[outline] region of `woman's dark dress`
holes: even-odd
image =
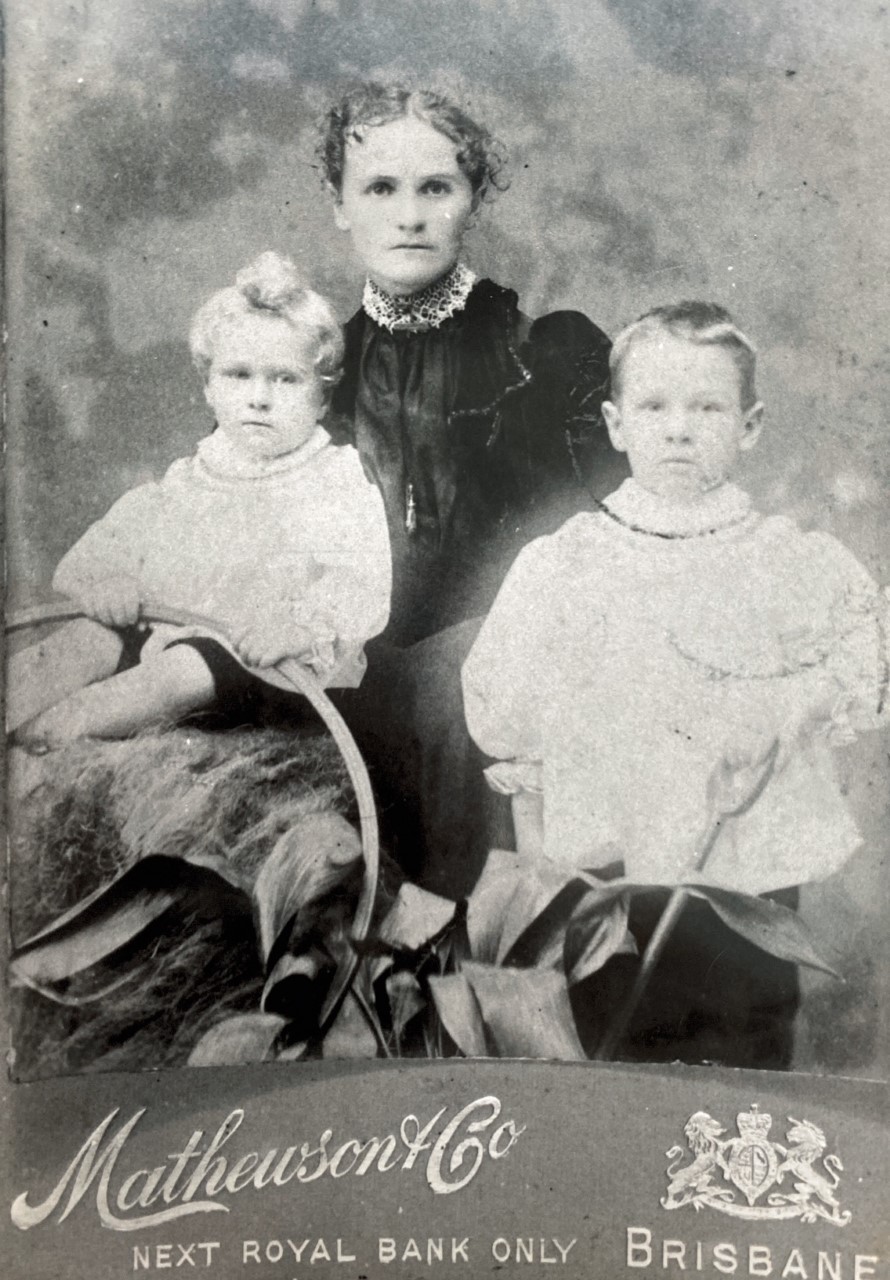
[[[368,647],[369,670],[361,689],[344,706],[384,797],[384,826],[405,869],[427,887],[456,898],[470,891],[497,831],[488,819],[498,802],[487,794],[481,774],[485,761],[466,734],[459,680],[460,667],[515,555],[531,538],[554,531],[567,517],[592,505],[591,492],[603,496],[625,476],[622,458],[611,450],[599,413],[608,378],[609,340],[580,312],[556,312],[533,322],[518,310],[516,293],[483,279],[475,284],[464,306],[435,329],[388,331],[360,310],[346,325],[346,362],[327,426],[336,442],[356,444],[367,473],[384,495],[393,557],[393,596],[390,622],[383,637]]]

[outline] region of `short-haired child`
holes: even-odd
[[[235,286],[219,291],[196,313],[189,342],[216,425],[191,456],[174,462],[162,479],[127,492],[67,553],[56,570],[52,587],[77,603],[87,616],[11,659],[7,724],[19,741],[45,747],[83,736],[117,737],[214,707],[236,713],[246,709],[253,685],[233,654],[255,667],[268,667],[290,657],[310,665],[324,686],[357,686],[364,668],[363,645],[387,624],[391,561],[384,512],[378,491],[366,478],[354,448],[333,446],[322,424],[343,356],[342,332],[329,302],[303,285],[291,261],[267,252],[238,274]],[[198,627],[140,626],[141,611],[151,602],[212,618],[232,641],[231,647]],[[136,650],[136,664],[126,666],[127,653]]]
[[[722,308],[706,303],[684,303],[650,311],[616,338],[611,357],[611,397],[603,409],[613,446],[627,453],[632,474],[595,513],[581,514],[519,553],[463,670],[465,703],[469,729],[482,750],[502,762],[491,768],[493,784],[522,796],[548,859],[612,875],[617,868],[638,883],[670,887],[691,870],[708,824],[708,782],[721,760],[734,767],[757,764],[778,741],[775,770],[759,800],[744,814],[726,821],[702,874],[720,886],[796,903],[796,885],[826,877],[844,864],[861,840],[833,771],[830,746],[878,723],[886,689],[885,601],[863,567],[835,538],[820,532],[802,532],[789,518],[760,516],[730,478],[737,461],[759,438],[763,411],[754,391],[755,349]],[[621,1054],[628,1057],[726,1061],[739,1065],[788,1066],[798,990],[795,968],[738,939],[703,903],[687,906]],[[667,887],[632,905],[631,927],[643,947],[665,902]],[[620,998],[611,979],[624,959],[592,978],[586,997],[603,1006]]]

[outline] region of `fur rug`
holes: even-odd
[[[39,758],[12,751],[10,761],[10,918],[14,948],[141,858],[154,853],[206,862],[223,857],[248,896],[277,839],[308,814],[335,812],[351,818],[352,792],[340,754],[328,735],[301,727],[300,733],[266,729],[208,732],[182,728],[146,733],[128,741],[79,743]],[[18,1079],[100,1070],[143,1070],[184,1064],[194,1043],[212,1023],[229,1014],[257,1010],[264,978],[255,925],[249,914],[194,911],[187,904],[171,909],[155,927],[66,987],[62,1005],[31,989],[12,990],[13,1074]],[[106,991],[99,999],[82,1002],[87,988]]]

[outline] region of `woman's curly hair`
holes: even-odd
[[[429,89],[414,89],[405,85],[370,82],[360,85],[349,92],[325,114],[320,123],[316,153],[324,179],[339,196],[342,189],[346,149],[348,141],[362,142],[363,130],[411,115],[425,121],[453,142],[457,148],[457,163],[469,181],[476,201],[480,202],[510,185],[505,172],[507,160],[505,147],[486,128],[475,121],[452,99],[443,93]]]
[[[271,251],[266,251],[237,274],[234,286],[217,291],[196,313],[190,327],[189,342],[193,362],[205,380],[211,364],[217,335],[223,326],[238,322],[248,315],[259,313],[281,318],[300,334],[315,340],[317,350],[313,365],[319,378],[332,384],[339,380],[344,352],[343,333],[332,304],[305,284],[293,262]]]

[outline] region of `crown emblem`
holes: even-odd
[[[737,1118],[737,1129],[743,1139],[751,1141],[764,1141],[769,1133],[772,1123],[772,1116],[767,1113],[761,1113],[758,1109],[757,1104],[753,1104],[751,1110],[738,1113]]]

